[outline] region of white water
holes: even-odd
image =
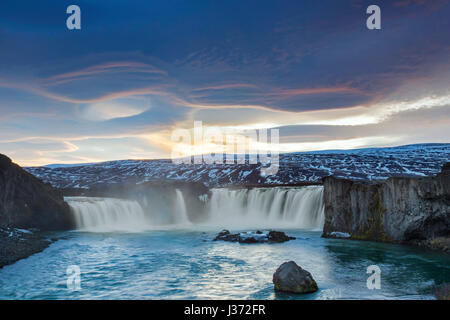
[[[300,229],[304,228],[319,229],[323,228],[323,188],[319,186],[310,186],[306,187],[290,188],[285,187],[242,189],[211,189],[211,198],[207,204],[207,220],[198,225],[216,228],[234,228],[238,229],[253,228],[281,228]],[[111,198],[75,197],[67,197],[66,200],[72,208],[78,229],[85,231],[100,232],[127,231],[136,232],[160,228],[173,227],[192,228],[183,192],[177,189],[172,214],[170,226],[157,224],[158,219],[152,219],[154,212],[146,212],[137,201]]]
[[[237,228],[250,228],[254,227],[267,228],[303,228],[322,229],[324,221],[323,206],[323,188],[320,186],[308,186],[306,187],[291,188],[283,187],[244,189],[213,189],[210,204],[210,218],[209,223],[222,227]]]
[[[75,221],[78,229],[85,231],[98,232],[127,231],[142,231],[151,228],[152,224],[150,217],[146,215],[138,202],[129,200],[110,198],[80,197],[66,197],[65,199],[70,206],[75,217]]]
[[[175,224],[182,225],[189,225],[190,223],[187,213],[187,211],[184,198],[182,192],[178,189],[176,189],[176,196],[175,217]]]

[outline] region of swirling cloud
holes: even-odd
[[[205,124],[243,130],[247,128],[280,128],[285,151],[321,148],[335,144],[344,147],[422,142],[447,141],[450,69],[449,65],[450,45],[449,24],[450,4],[446,1],[399,0],[382,4],[382,30],[372,32],[365,27],[367,0],[354,0],[347,5],[341,2],[257,1],[215,1],[207,6],[202,2],[169,4],[165,1],[144,2],[137,6],[131,2],[94,3],[83,0],[78,1],[86,17],[81,32],[70,32],[63,26],[65,9],[49,0],[30,3],[23,0],[4,0],[0,6],[0,45],[0,144],[3,152],[12,154],[19,163],[76,162],[137,157],[166,157],[170,148],[170,131],[175,128],[191,128],[194,120],[203,120]],[[423,129],[415,133],[410,123]]]

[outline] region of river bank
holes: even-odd
[[[11,228],[2,228],[0,231],[0,268],[6,265],[8,265],[42,251],[50,245],[53,241],[37,230],[31,230]]]

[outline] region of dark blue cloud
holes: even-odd
[[[439,9],[413,1],[382,2],[382,31],[368,31],[365,26],[367,1],[282,1],[107,1],[75,1],[82,9],[82,31],[68,31],[65,26],[65,8],[74,1],[45,1],[33,2],[17,0],[2,2],[0,9],[0,41],[3,49],[0,53],[0,64],[7,74],[21,73],[38,77],[68,72],[121,58],[130,61],[146,62],[150,60],[169,72],[173,82],[185,87],[206,86],[228,82],[245,82],[260,86],[289,89],[351,86],[364,91],[366,95],[331,95],[320,97],[301,97],[276,105],[275,109],[299,110],[344,107],[366,102],[391,92],[407,78],[422,76],[428,63],[440,64],[446,62],[449,39],[449,25],[447,17],[450,11],[449,3],[440,2]],[[114,83],[112,76],[102,80],[94,88],[88,79],[83,83],[69,83],[53,89],[58,94],[86,96],[103,95],[110,91],[121,91],[152,85],[153,79],[130,74],[120,83]],[[262,104],[265,95],[237,95],[232,90],[226,98],[223,92],[213,92],[208,99],[217,103],[247,101]]]
[[[262,0],[192,1],[158,0],[147,1],[113,0],[108,1],[78,0],[43,0],[39,1],[1,0],[0,5],[0,106],[3,137],[58,136],[82,134],[91,136],[123,134],[172,125],[190,118],[194,109],[207,108],[218,114],[245,107],[247,120],[249,110],[261,109],[258,122],[271,122],[267,113],[296,112],[345,109],[361,105],[370,108],[388,100],[401,91],[405,99],[418,92],[439,95],[448,92],[450,41],[450,2],[413,0],[377,1],[382,11],[382,29],[371,31],[366,28],[366,8],[374,2],[363,0],[335,1]],[[81,6],[82,28],[79,32],[66,29],[66,7],[73,4]],[[115,118],[116,110],[105,111],[109,102],[112,109],[122,104],[126,105],[124,112]],[[333,133],[322,128],[302,127],[306,130],[319,130],[332,139]],[[86,119],[93,112],[99,113],[96,119]],[[152,107],[142,108],[141,99]],[[231,125],[228,112],[227,123]]]

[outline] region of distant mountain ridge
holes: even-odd
[[[124,182],[139,183],[156,180],[171,180],[191,182],[203,182],[206,186],[214,187],[236,185],[255,185],[262,184],[271,185],[305,183],[319,183],[323,177],[333,175],[337,177],[358,180],[364,180],[385,179],[396,176],[430,176],[439,173],[442,165],[450,160],[450,144],[429,143],[382,148],[369,148],[349,150],[331,150],[280,154],[280,167],[277,174],[264,177],[260,175],[261,165],[239,164],[219,164],[215,165],[199,164],[186,164],[178,165],[167,159],[153,160],[127,160],[109,161],[100,163],[68,165],[51,165],[40,167],[27,167],[27,171],[58,188],[88,188],[98,185],[120,183]]]

